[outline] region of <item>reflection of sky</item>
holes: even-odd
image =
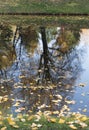
[[[87,111],[82,114],[87,114],[89,117],[89,111],[88,107],[89,109],[89,29],[86,30],[85,28],[84,31],[83,29],[81,35],[80,39],[80,43],[78,47],[78,49],[82,50],[81,61],[83,70],[80,75],[76,81],[76,84],[75,85],[79,87],[76,87],[76,91],[74,96],[74,100],[76,100],[76,104],[72,106],[72,111],[76,111],[80,110],[78,111],[83,112],[83,109],[88,109],[88,110],[85,110]],[[85,87],[83,87],[79,86],[80,83],[85,84]]]

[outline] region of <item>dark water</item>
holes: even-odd
[[[54,114],[69,114],[72,112],[79,112],[83,114],[89,115],[89,88],[88,90],[89,84],[89,45],[89,29],[70,29],[66,27],[33,27],[31,26],[25,27],[7,26],[1,25],[0,30],[1,30],[0,35],[0,110],[5,114],[9,113],[13,114],[22,113],[28,113],[31,111],[35,112],[40,111],[50,111]]]

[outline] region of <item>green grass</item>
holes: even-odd
[[[38,115],[25,115],[27,116],[20,115],[19,117],[13,118],[11,116],[7,117],[3,117],[3,119],[0,115],[0,129],[3,130],[17,130],[15,129],[20,130],[72,130],[74,129],[81,130],[79,129],[84,130],[89,130],[89,117],[84,116],[86,115],[75,114],[74,116],[72,115],[69,117],[57,117],[41,115],[37,114]]]
[[[37,12],[40,13],[38,12],[45,13],[89,13],[89,0],[53,0],[55,1],[51,0],[47,0],[49,1],[43,0],[14,0],[16,1],[12,0],[0,0],[0,12],[18,12],[16,13],[20,12],[18,13],[22,12],[37,13]]]

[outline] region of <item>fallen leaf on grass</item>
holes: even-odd
[[[7,118],[9,125],[15,125],[16,124],[13,118],[9,117]]]
[[[22,122],[26,122],[26,119],[22,118],[21,120]]]
[[[34,115],[30,115],[32,116],[28,117],[28,121],[32,120],[34,117]]]
[[[4,122],[0,121],[0,125],[4,124],[2,123]]]
[[[87,124],[83,122],[80,122],[79,125],[81,125],[82,128],[87,127]]]
[[[7,118],[9,125],[10,125],[15,128],[19,128],[18,124],[17,126],[16,123],[13,118],[9,117]]]
[[[60,119],[59,122],[61,124],[65,123],[65,120],[64,119]]]
[[[8,128],[6,127],[2,127],[0,130],[6,130]]]
[[[76,127],[72,124],[68,126],[74,130],[76,130],[78,128]]]
[[[80,118],[80,121],[85,121],[89,119],[85,116],[84,116]]]
[[[54,118],[50,118],[50,122],[55,123],[56,121],[56,119]]]

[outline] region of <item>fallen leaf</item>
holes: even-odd
[[[80,83],[79,86],[84,87],[87,85],[83,83]]]
[[[21,120],[22,122],[26,122],[26,121],[23,117]]]
[[[16,107],[20,105],[20,104],[21,103],[17,102],[12,106],[15,106]]]
[[[81,111],[86,112],[87,112],[87,109],[86,108]]]
[[[11,125],[15,128],[19,128],[19,126],[17,125]]]
[[[65,123],[65,120],[64,119],[60,119],[59,122],[61,124]]]
[[[57,122],[56,121],[56,119],[54,118],[50,118],[50,121],[53,123]]]
[[[42,127],[42,124],[38,124],[37,126],[38,128]]]
[[[88,119],[87,116],[84,116],[80,118],[80,121],[86,121]]]
[[[16,124],[13,118],[9,117],[7,118],[9,125],[14,126],[12,125],[16,125]]]
[[[4,124],[2,123],[4,122],[0,121],[0,125]]]
[[[6,127],[2,127],[0,130],[6,130],[8,128]]]
[[[82,128],[87,127],[87,124],[83,122],[80,122],[79,125],[81,125]]]
[[[72,124],[70,125],[69,126],[69,127],[75,130],[78,128],[76,127]]]
[[[28,117],[28,121],[32,120],[34,117],[34,115],[30,115],[32,116]]]

